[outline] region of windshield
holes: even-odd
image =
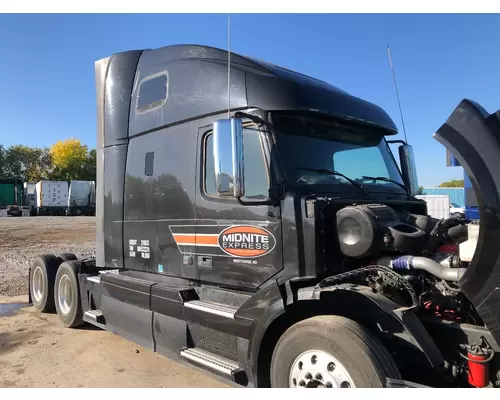
[[[342,185],[339,191],[350,185],[351,190],[356,190],[348,179],[352,180],[361,185],[366,190],[379,191],[402,192],[403,181],[400,173],[383,135],[373,128],[366,128],[353,125],[341,124],[335,121],[313,117],[295,116],[279,114],[273,116],[278,153],[288,182],[295,186],[310,187],[314,185],[314,190],[322,190],[321,186],[325,186],[324,190],[332,190],[331,185]]]

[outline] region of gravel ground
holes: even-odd
[[[64,252],[75,253],[78,257],[94,255],[95,251],[95,217],[19,217],[9,218],[0,218],[0,294],[9,296],[24,295],[28,294],[28,268],[31,261],[35,256],[44,253],[51,253],[56,254]]]

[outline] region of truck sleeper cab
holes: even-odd
[[[204,46],[183,45],[119,53],[96,63],[97,114],[96,258],[79,260],[72,254],[37,256],[30,268],[30,300],[40,312],[55,312],[67,328],[88,322],[174,359],[188,363],[237,386],[252,387],[337,388],[419,386],[494,386],[498,367],[499,317],[489,311],[497,305],[498,282],[492,278],[486,287],[480,279],[495,277],[496,263],[488,262],[486,268],[461,261],[457,248],[467,237],[467,221],[457,218],[439,221],[427,216],[426,203],[413,197],[418,187],[411,146],[399,143],[400,168],[389,147],[397,130],[392,120],[381,108],[316,79],[248,57],[231,54],[231,100],[228,112],[227,51]],[[440,130],[439,140],[475,164],[474,143],[457,150],[454,138],[460,134],[470,142],[471,133],[452,118]],[[499,130],[486,124],[475,134],[490,142],[492,161]],[[498,226],[490,213],[477,243],[492,241]],[[460,106],[472,117],[480,111],[478,106],[467,103]],[[491,194],[488,210],[500,209]],[[495,255],[478,245],[489,261]],[[474,275],[477,268],[484,268],[479,279]],[[482,189],[493,193],[500,185]],[[480,114],[486,122],[496,117]]]

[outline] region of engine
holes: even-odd
[[[462,294],[457,284],[465,273],[470,257],[465,261],[459,257],[459,245],[465,243],[468,237],[467,220],[455,217],[444,220],[435,219],[429,216],[406,213],[398,213],[391,207],[381,204],[347,206],[336,212],[336,225],[340,251],[345,257],[345,264],[350,265],[350,277],[357,275],[376,290],[400,303],[417,306],[438,317],[459,321],[476,323],[477,318],[468,300]]]

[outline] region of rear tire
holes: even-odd
[[[276,388],[301,387],[312,388],[316,387],[339,388],[379,388],[386,387],[386,378],[401,379],[399,371],[392,357],[380,341],[365,328],[356,322],[343,317],[326,315],[313,317],[302,321],[290,327],[279,340],[273,353],[271,365],[271,386]]]
[[[80,289],[78,279],[78,274],[80,267],[80,262],[76,261],[68,261],[62,263],[57,271],[54,288],[54,298],[57,314],[60,320],[65,327],[72,328],[82,325],[84,323],[83,319],[83,315],[80,297]]]
[[[55,311],[54,298],[54,284],[57,270],[61,262],[56,256],[49,254],[45,254],[36,257],[33,262],[29,272],[29,290],[32,303],[34,308],[38,311],[44,313],[49,313]]]
[[[62,259],[62,261],[69,261],[76,260],[78,259],[75,254],[71,253],[61,253],[56,256]]]

